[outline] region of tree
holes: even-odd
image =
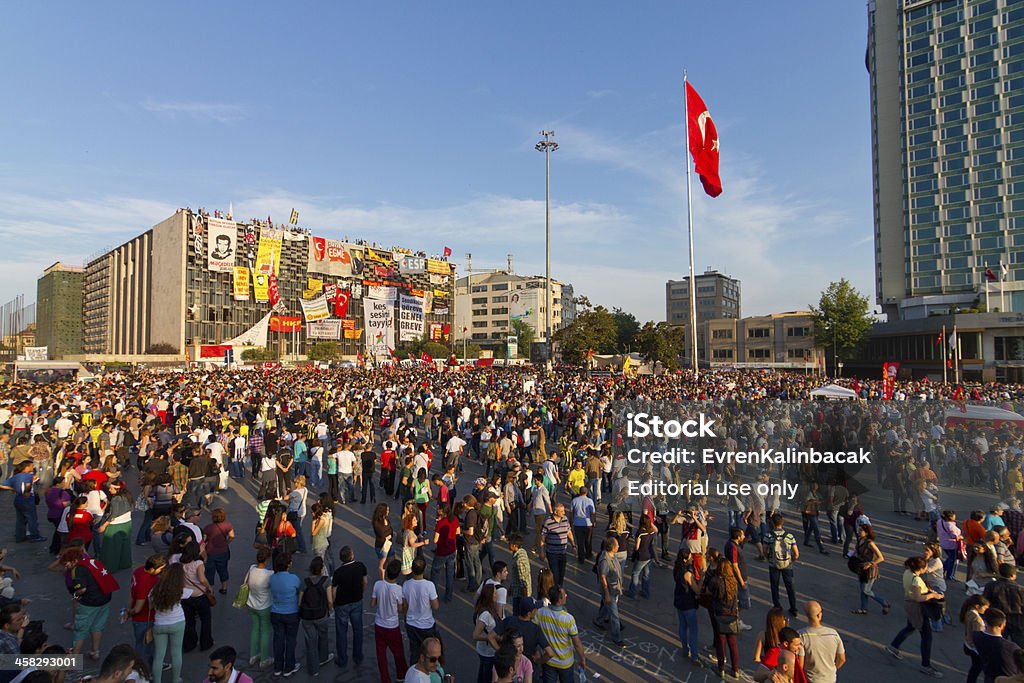
[[[680,357],[685,353],[685,335],[682,327],[675,327],[666,322],[647,322],[633,337],[635,350],[641,353],[650,362],[659,362],[669,369],[674,369],[678,367]]]
[[[510,336],[515,336],[517,340],[518,353],[521,355],[529,355],[530,347],[536,336],[532,327],[524,321],[520,319],[512,320]]]
[[[415,359],[420,359],[424,351],[434,359],[446,359],[451,352],[449,347],[436,341],[432,341],[427,334],[422,337],[409,342],[402,342],[396,350],[396,354],[400,359],[407,358],[411,354]]]
[[[865,341],[873,322],[870,312],[868,300],[844,278],[837,282],[832,282],[826,290],[822,292],[818,306],[809,306],[814,317],[814,330],[816,342],[820,347],[833,350],[833,362],[850,358]]]
[[[624,353],[634,345],[634,337],[640,330],[640,325],[635,316],[616,307],[612,309],[612,314],[615,320],[617,341],[617,349],[620,353]]]
[[[319,361],[326,361],[333,360],[339,357],[341,352],[341,347],[337,342],[331,341],[321,341],[311,345],[307,355],[310,360]]]
[[[246,361],[275,361],[279,359],[276,349],[262,348],[249,348],[242,351],[241,360]]]
[[[560,347],[563,360],[568,363],[579,364],[586,359],[588,351],[592,350],[598,354],[615,353],[617,338],[617,330],[614,315],[601,305],[591,310],[585,310],[577,316],[576,321],[554,333],[554,340]]]

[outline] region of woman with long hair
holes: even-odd
[[[982,671],[982,660],[974,645],[973,638],[976,633],[984,630],[985,626],[982,616],[990,606],[989,600],[980,595],[972,595],[965,600],[960,611],[960,621],[964,626],[964,638],[963,651],[969,658],[971,663],[965,683],[977,683],[978,678]]]
[[[404,516],[402,522],[403,540],[401,576],[400,582],[404,582],[412,575],[412,564],[416,557],[417,550],[429,542],[418,533],[419,523],[419,511],[415,509]]]
[[[891,608],[889,603],[873,591],[873,587],[880,575],[880,565],[884,562],[885,558],[875,542],[875,532],[870,524],[864,524],[857,532],[857,540],[854,557],[860,561],[860,570],[858,574],[860,601],[860,607],[852,612],[861,616],[868,614],[869,599],[875,601],[881,606],[883,614],[888,614]]]
[[[155,518],[151,525],[151,537],[150,544],[154,553],[166,556],[168,556],[170,551],[170,547],[173,537],[171,530],[170,517],[165,515]]]
[[[330,537],[333,525],[333,516],[330,512],[330,508],[325,508],[319,500],[310,507],[310,515],[312,519],[311,534],[311,547],[313,555],[322,559],[325,569],[333,574],[333,565],[330,555]]]
[[[922,577],[927,587],[934,592],[945,595],[947,591],[947,585],[944,575],[944,568],[942,560],[942,551],[939,542],[925,542],[924,547],[923,558],[926,563],[926,570]],[[941,614],[936,618],[932,618],[932,632],[943,632],[945,623],[952,623],[950,618],[945,612],[945,606],[942,602]]]
[[[98,557],[111,573],[132,568],[131,545],[131,517],[134,506],[134,498],[122,481],[114,479],[107,484],[111,493],[105,512],[105,519],[99,528],[104,537]]]
[[[185,586],[185,572],[182,564],[169,564],[161,574],[159,579],[149,596],[149,603],[154,612],[152,635],[154,650],[153,683],[162,683],[164,658],[169,651],[171,659],[170,679],[172,683],[180,681],[185,625],[185,615],[181,600],[191,597],[193,591]]]
[[[87,551],[93,538],[93,515],[87,510],[88,500],[85,496],[79,496],[72,503],[67,519],[68,532],[65,541],[66,546],[78,538]]]
[[[255,563],[251,565],[243,582],[249,587],[249,595],[245,606],[251,617],[249,666],[259,665],[260,669],[267,670],[272,664],[270,645],[272,632],[270,617],[272,602],[270,580],[274,573],[272,569],[266,568],[271,558],[271,549],[265,545],[257,549]]]
[[[963,533],[957,524],[956,511],[945,510],[936,524],[936,530],[940,547],[944,555],[943,561],[944,575],[946,581],[954,581],[958,562],[960,545],[963,541]]]
[[[692,562],[689,551],[685,549],[680,549],[676,557],[673,569],[674,587],[674,603],[677,613],[680,644],[688,660],[693,664],[699,664],[698,641],[698,627],[697,616],[699,587],[694,577]],[[649,521],[645,516],[645,520],[649,525]]]
[[[638,590],[641,597],[650,598],[650,585],[651,565],[654,561],[656,556],[654,541],[657,531],[649,517],[645,516],[641,519],[639,532],[632,548],[632,571],[630,583],[625,595],[630,598],[636,598]]]
[[[740,629],[739,622],[739,597],[738,582],[732,562],[724,556],[718,556],[715,574],[709,581],[707,589],[711,597],[711,617],[717,628],[715,646],[719,676],[725,679],[725,653],[728,646],[732,667],[732,678],[738,677],[739,664],[737,638]]]
[[[389,506],[385,503],[379,503],[375,508],[371,522],[375,536],[374,547],[378,560],[378,568],[380,579],[384,578],[386,560],[392,555],[393,531],[389,519]]]
[[[190,652],[198,646],[201,651],[213,647],[211,602],[213,597],[213,590],[206,578],[205,564],[202,560],[200,546],[189,534],[190,539],[183,549],[180,561],[185,573],[185,587],[192,590],[192,594],[182,602],[186,620],[183,647],[183,652]],[[199,620],[199,634],[197,635],[196,624]]]
[[[206,544],[206,561],[205,574],[208,584],[212,586],[218,575],[221,581],[220,594],[227,594],[229,577],[230,545],[235,536],[233,526],[227,521],[226,514],[223,508],[216,508],[211,513],[211,522],[203,531]]]
[[[499,619],[494,584],[484,584],[475,603],[473,619],[474,623],[473,638],[479,659],[477,683],[491,683],[495,652],[500,644],[495,628]]]
[[[425,468],[420,468],[413,483],[412,487],[413,501],[418,511],[419,519],[419,529],[426,529],[426,516],[427,510],[432,494],[430,485]]]
[[[545,607],[551,606],[548,596],[549,589],[555,585],[554,575],[552,571],[549,567],[545,567],[539,570],[536,581],[536,590],[535,594]]]
[[[280,502],[275,500],[269,506],[264,523],[264,532],[268,543],[274,552],[275,558],[280,552],[291,556],[295,549],[295,538],[296,532],[292,524],[288,521],[285,506]]]
[[[780,631],[789,625],[789,620],[784,610],[780,607],[773,607],[767,612],[764,630],[758,633],[754,653],[754,661],[764,664],[766,654],[773,648],[777,647],[780,641]]]

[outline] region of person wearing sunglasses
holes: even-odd
[[[435,680],[443,680],[444,672],[441,667],[442,647],[440,640],[435,637],[427,637],[422,644],[418,661],[406,672],[405,683],[430,683]]]

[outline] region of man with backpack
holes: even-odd
[[[799,558],[799,548],[794,535],[783,528],[784,522],[782,515],[776,512],[771,519],[773,529],[765,536],[764,543],[769,566],[771,592],[773,605],[781,609],[779,582],[781,578],[785,585],[790,607],[789,614],[795,618],[799,613],[796,606],[796,596],[793,584],[793,565]]]
[[[331,661],[328,646],[328,629],[331,604],[328,588],[331,584],[329,577],[325,575],[323,558],[315,555],[309,566],[310,575],[303,581],[299,602],[299,616],[304,635],[306,668],[310,676],[318,675],[320,667]]]

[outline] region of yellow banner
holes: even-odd
[[[436,298],[444,298],[448,296],[448,292],[446,290],[434,289],[433,292],[433,296]]]
[[[317,278],[307,277],[307,287],[306,289],[315,293],[318,293],[323,290],[323,280]]]
[[[426,269],[428,273],[446,275],[450,275],[450,267],[448,262],[428,258],[426,261]]]
[[[301,298],[304,300],[309,300],[315,297],[319,292],[313,290],[307,289],[302,292]]]
[[[358,339],[362,336],[363,330],[361,329],[354,329],[352,330],[346,329],[343,330],[344,338],[349,339]]]
[[[255,269],[255,273],[269,273],[272,269],[275,276],[279,274],[283,236],[283,231],[262,227],[259,241]]]
[[[377,250],[367,247],[365,250],[365,256],[366,260],[376,262],[383,264],[392,264],[392,255],[390,251]]]
[[[243,266],[235,266],[233,269],[233,298],[237,301],[245,301],[249,300],[249,285],[250,279],[248,267]]]
[[[269,283],[269,274],[257,272],[253,274],[253,280],[254,300],[260,302],[265,302],[269,301],[269,295],[268,291]]]

